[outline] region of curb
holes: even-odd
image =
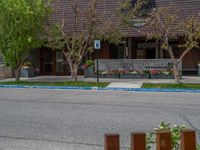
[[[107,87],[103,88],[95,87],[84,87],[66,86],[37,86],[19,85],[0,85],[0,88],[8,88],[25,89],[44,89],[61,90],[79,90],[96,91],[122,91],[139,92],[166,92],[181,93],[200,93],[200,90],[188,89],[167,89],[149,88],[111,88]]]

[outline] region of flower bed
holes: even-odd
[[[150,70],[150,78],[153,79],[173,79],[174,78],[173,71],[171,70]]]
[[[120,72],[116,70],[111,70],[113,71],[108,70],[106,71],[100,71],[99,73],[99,77],[102,78],[120,78]]]
[[[155,70],[146,70],[142,71],[132,70],[121,70],[123,71],[115,70],[109,70],[99,71],[99,77],[102,78],[114,78],[131,79],[150,79],[148,78],[155,79],[172,79],[174,78],[173,71],[171,70],[157,70],[153,69]],[[85,77],[94,77],[97,75],[94,72],[94,68],[88,67],[84,70]]]
[[[120,78],[125,79],[145,79],[149,78],[149,75],[144,73],[144,72],[132,70],[127,70],[125,71],[121,71],[120,74]]]

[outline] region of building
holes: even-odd
[[[159,41],[152,40],[150,41],[146,41],[146,38],[142,35],[138,33],[137,29],[133,28],[127,28],[124,32],[124,40],[123,44],[117,46],[110,44],[106,43],[102,43],[102,47],[99,53],[99,58],[102,59],[165,59],[169,58],[168,53],[161,49]],[[46,48],[39,48],[41,49],[34,50],[31,55],[30,59],[34,64],[34,65],[38,67],[41,75],[65,75],[70,74],[69,68],[65,61],[61,51],[52,51]],[[190,1],[188,0],[150,0],[149,6],[153,8],[165,6],[169,5],[171,3],[175,3],[178,8],[182,10],[183,16],[188,16],[199,13],[200,7],[200,0],[194,0]],[[73,12],[69,2],[64,0],[54,2],[53,6],[56,10],[49,20],[52,23],[60,20],[63,16],[63,11],[65,12],[68,25],[66,29],[66,32],[70,31],[73,27]],[[185,56],[182,63],[182,67],[183,73],[190,74],[197,74],[197,66],[200,59],[200,50],[198,49],[192,51]],[[118,9],[119,11],[120,4],[125,0],[101,0],[100,6],[98,6],[99,11],[108,10],[112,13],[115,14]],[[78,0],[79,7],[84,7],[88,4],[89,0]],[[120,21],[120,17],[117,15],[113,15],[112,21],[117,23]],[[181,39],[172,42],[174,48],[181,41]],[[175,53],[177,57],[180,55],[181,49],[177,49]],[[81,68],[80,69],[80,73],[82,73]],[[86,59],[91,57],[87,56]],[[134,4],[136,0],[133,0]],[[92,57],[93,59],[96,57]]]

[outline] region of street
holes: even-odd
[[[188,125],[188,123],[183,116],[185,116],[192,124],[196,128],[200,129],[200,94],[188,93],[154,93],[101,91],[80,91],[58,90],[23,89],[0,89],[0,150],[103,150],[104,136],[105,133],[119,133],[120,135],[122,149],[127,149],[130,144],[130,133],[140,131],[149,132],[159,125],[160,121],[170,122],[174,124],[184,124]]]

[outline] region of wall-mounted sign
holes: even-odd
[[[100,40],[95,40],[94,43],[94,48],[97,50],[101,49],[101,44]]]
[[[149,18],[145,17],[141,18],[137,18],[129,20],[130,25],[134,27],[141,27],[146,25],[150,20]]]

